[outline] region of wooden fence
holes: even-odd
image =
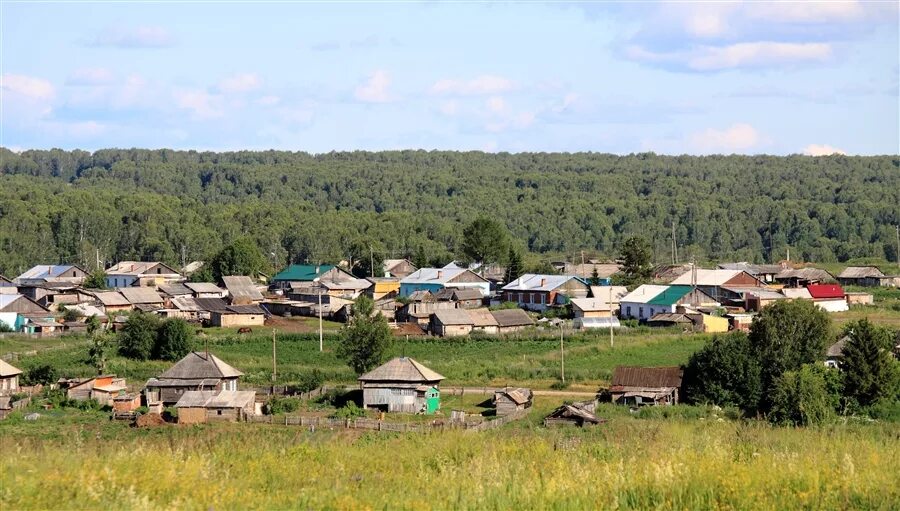
[[[292,416],[287,415],[277,419],[273,416],[248,416],[248,422],[259,423],[281,424],[289,426],[299,426],[311,428],[318,428],[335,429],[339,428],[375,431],[404,432],[422,433],[452,429],[459,429],[473,431],[483,431],[497,428],[516,420],[523,418],[527,415],[527,410],[490,420],[478,421],[453,422],[446,420],[435,420],[431,422],[405,423],[387,422],[379,420],[366,418],[348,419],[337,419],[325,417]]]

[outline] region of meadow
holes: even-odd
[[[741,509],[752,510],[831,509],[895,509],[900,496],[895,475],[900,472],[900,432],[890,424],[843,423],[816,429],[778,428],[760,422],[726,419],[711,409],[676,406],[660,412],[632,414],[622,407],[603,406],[598,413],[610,421],[591,429],[545,428],[539,424],[543,413],[559,403],[540,396],[528,418],[497,430],[476,433],[456,430],[419,434],[316,430],[269,424],[223,424],[137,429],[108,421],[103,413],[68,411],[31,422],[14,415],[0,424],[0,507],[4,509],[77,509],[104,508],[141,510],[296,509],[368,510],[373,509]]]

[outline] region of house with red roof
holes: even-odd
[[[807,286],[808,292],[816,305],[829,312],[840,312],[850,310],[846,298],[846,294],[840,285],[836,284],[811,284]]]

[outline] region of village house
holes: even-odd
[[[62,379],[60,387],[66,389],[66,394],[69,399],[78,400],[87,400],[91,399],[105,406],[112,406],[114,397],[124,392],[127,387],[125,378],[119,378],[115,375],[101,375],[96,377],[69,379]]]
[[[580,278],[568,275],[551,275],[525,274],[502,287],[501,300],[505,302],[515,302],[519,307],[534,311],[542,311],[553,305],[564,305],[572,298],[586,298],[590,290],[588,284]]]
[[[157,287],[159,292],[167,302],[165,306],[172,306],[170,301],[172,298],[185,297],[194,297],[194,291],[186,286],[185,283],[179,282],[161,284]]]
[[[850,310],[843,290],[840,285],[834,284],[813,284],[806,287],[814,303],[819,307],[829,312],[841,312]]]
[[[195,352],[190,353],[183,358],[157,378],[152,378],[146,382],[145,389],[148,403],[162,402],[166,406],[175,404],[185,392],[197,390],[237,390],[238,378],[244,374],[208,352]]]
[[[435,335],[446,337],[451,337],[468,335],[472,330],[474,323],[466,309],[452,309],[438,310],[431,316],[430,331]]]
[[[763,282],[745,271],[740,270],[706,269],[695,268],[673,280],[671,286],[690,286],[695,287],[710,297],[718,304],[735,304],[742,307],[745,299],[742,291],[733,291],[732,288],[744,289],[754,287],[762,288],[767,287]]]
[[[151,312],[165,307],[165,300],[152,288],[148,287],[129,287],[117,289],[133,307],[146,312]]]
[[[490,335],[497,334],[499,333],[499,324],[491,311],[487,309],[468,309],[466,311],[472,322],[472,333],[478,333]]]
[[[849,338],[848,336],[844,336],[836,342],[829,346],[826,351],[825,366],[833,368],[840,368],[840,365],[843,360],[843,349]]]
[[[76,285],[81,285],[87,276],[87,271],[76,265],[37,265],[18,276],[15,280],[16,284],[22,286],[36,286],[49,283],[62,283]]]
[[[399,294],[400,286],[400,277],[370,277],[366,279],[371,283],[371,286],[367,288],[365,294],[370,298],[377,301],[386,298],[394,298]]]
[[[677,312],[678,306],[703,307],[715,307],[719,305],[713,298],[698,288],[694,289],[690,286],[680,285],[663,286],[655,285],[641,285],[632,292],[622,298],[620,304],[620,316],[624,318],[637,319],[645,322],[655,315],[661,313],[671,314]]]
[[[343,274],[352,276],[342,269],[334,265],[307,265],[291,264],[272,278],[272,286],[278,289],[289,289],[291,283],[311,283],[324,278],[328,278],[334,274]]]
[[[479,289],[471,288],[445,288],[437,291],[432,295],[437,302],[454,302],[457,308],[471,309],[478,308],[483,306],[483,298]]]
[[[584,402],[574,402],[570,404],[564,404],[557,408],[546,417],[543,422],[545,427],[560,426],[576,426],[581,427],[592,426],[606,422],[605,420],[598,417],[595,414],[596,405],[594,401],[588,401]]]
[[[250,416],[256,415],[256,391],[248,391],[222,390],[218,391],[200,390],[202,391],[188,391],[183,394],[175,405],[178,412],[178,424],[193,424],[220,421],[234,422],[247,420]]]
[[[252,305],[230,305],[222,309],[210,311],[210,325],[216,327],[237,327],[262,326],[265,324],[266,312],[258,306],[254,304]]]
[[[228,294],[227,290],[221,288],[215,284],[208,282],[202,282],[196,283],[192,282],[188,282],[183,285],[190,289],[195,298],[226,298]]]
[[[771,284],[775,282],[775,276],[786,268],[778,264],[752,264],[745,262],[739,262],[737,263],[724,263],[717,266],[718,269],[744,271],[766,284]]]
[[[377,409],[389,412],[425,413],[432,414],[440,409],[440,397],[439,384],[445,377],[408,357],[398,357],[358,377],[363,394],[363,407],[369,409]]]
[[[401,279],[413,273],[419,269],[407,259],[385,259],[383,266],[383,273],[384,277]]]
[[[61,306],[65,306],[83,302],[90,299],[88,292],[83,290],[80,285],[66,282],[49,282],[44,284],[32,285],[23,285],[18,287],[19,291],[26,296],[41,305],[51,310],[58,310]]]
[[[605,299],[601,298],[577,298],[571,300],[572,309],[574,318],[608,318],[613,316],[614,312],[613,310],[614,306]]]
[[[36,315],[42,318],[48,318],[52,320],[52,315],[48,310],[22,294],[11,294],[9,295],[0,295],[0,322],[4,323],[11,329],[18,332],[28,323],[29,315]]]
[[[774,303],[780,300],[787,299],[786,295],[778,291],[772,289],[758,288],[748,288],[744,289],[734,288],[731,290],[742,292],[744,296],[744,310],[757,312],[765,307]]]
[[[163,263],[155,262],[122,261],[106,270],[106,285],[110,288],[143,287],[153,287],[170,282],[183,281],[184,277],[171,267]]]
[[[749,332],[754,318],[754,314],[744,313],[729,313],[724,316],[729,321],[729,329],[738,331]]]
[[[527,388],[513,388],[507,387],[503,389],[495,392],[492,400],[496,411],[496,416],[502,416],[509,415],[524,411],[532,406],[533,396],[531,389]]]
[[[817,268],[806,267],[797,269],[791,268],[787,268],[778,273],[775,277],[776,282],[783,285],[788,288],[806,287],[811,284],[829,283],[833,283],[837,282],[834,276],[825,270]]]
[[[232,304],[243,305],[261,302],[264,298],[263,294],[248,276],[224,276],[222,279],[227,291]]]
[[[0,396],[11,396],[20,392],[19,376],[24,372],[1,359],[0,360]]]
[[[0,294],[19,294],[17,286],[10,280],[4,276],[0,275]]]
[[[530,328],[534,326],[534,322],[530,316],[522,309],[504,309],[491,312],[497,323],[497,330],[499,334],[504,334],[515,333]]]
[[[678,367],[633,367],[617,366],[614,371],[609,390],[612,403],[634,406],[651,405],[672,405],[678,403],[680,389],[682,381],[683,371]]]
[[[850,285],[870,287],[889,286],[897,286],[900,277],[887,276],[878,268],[874,266],[849,266],[837,276],[838,283],[844,286]]]
[[[124,295],[117,291],[108,291],[102,292],[99,291],[93,292],[93,296],[96,302],[98,302],[103,311],[109,315],[118,312],[134,310],[134,307],[128,299]]]
[[[482,296],[488,296],[490,292],[490,282],[482,277],[467,269],[457,268],[422,268],[405,277],[400,280],[400,296],[407,297],[418,291],[428,291],[433,294],[444,288],[473,288],[479,290]]]

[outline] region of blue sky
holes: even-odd
[[[294,3],[245,4],[237,3],[15,3],[1,2],[2,145],[13,149],[134,147],[227,150],[271,148],[314,152],[418,148],[499,151],[590,151],[620,153],[651,151],[668,154],[797,153],[900,154],[898,3],[892,2],[672,3]]]

